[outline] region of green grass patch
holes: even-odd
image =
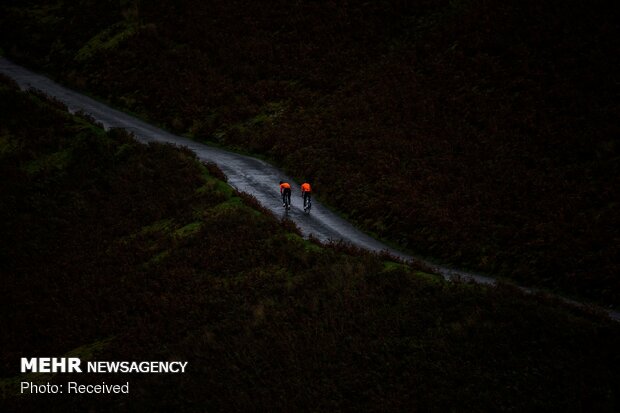
[[[145,268],[149,268],[153,266],[156,266],[162,263],[170,256],[171,252],[170,250],[164,250],[156,254],[145,264]]]
[[[141,235],[146,235],[158,232],[165,233],[171,233],[174,226],[174,219],[169,218],[163,219],[143,227],[141,229],[139,233]]]
[[[124,21],[113,25],[104,30],[96,35],[87,42],[82,47],[75,56],[75,61],[82,62],[92,59],[97,54],[103,51],[108,51],[116,48],[122,43],[137,33],[138,29],[136,25]]]
[[[55,169],[58,170],[63,170],[70,164],[72,157],[72,149],[65,149],[60,151],[45,155],[43,155],[36,159],[24,165],[23,170],[30,175],[34,175],[46,171]]]
[[[203,222],[192,222],[192,223],[185,225],[185,226],[174,231],[174,236],[177,238],[183,238],[188,237],[199,231],[201,227],[202,223]]]
[[[227,200],[218,204],[214,207],[208,210],[215,213],[219,213],[226,212],[226,213],[234,211],[241,209],[246,210],[251,210],[246,207],[241,198],[236,196],[232,196]]]

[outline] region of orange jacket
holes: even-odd
[[[285,182],[281,184],[280,185],[280,192],[282,193],[284,189],[289,189],[291,188],[290,184],[289,184]]]
[[[309,183],[303,183],[301,186],[301,192],[311,192],[311,187]]]

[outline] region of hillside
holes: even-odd
[[[4,411],[403,411],[615,411],[618,401],[620,328],[618,324],[540,297],[525,296],[507,287],[490,288],[442,281],[436,276],[340,245],[321,245],[302,239],[289,223],[276,220],[251,199],[233,192],[222,180],[217,168],[200,164],[190,152],[163,145],[141,145],[119,130],[105,132],[85,119],[68,115],[61,106],[34,94],[24,94],[2,80],[0,87],[0,210],[0,274],[3,279],[0,346],[0,408]],[[77,355],[85,360],[188,360],[188,373],[181,375],[19,375],[18,357],[47,356]],[[77,379],[81,384],[130,381],[131,395],[16,395],[20,380],[59,383]]]
[[[362,228],[412,251],[532,285],[617,306],[620,301],[620,282],[618,278],[618,186],[619,85],[613,76],[620,71],[620,33],[615,2],[605,0],[587,1],[479,0],[357,3],[322,0],[310,2],[232,0],[201,2],[195,0],[150,2],[85,0],[78,2],[7,1],[0,10],[0,46],[8,56],[175,131],[198,139],[266,156],[298,178],[311,179],[319,197]]]

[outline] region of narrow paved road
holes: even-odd
[[[362,248],[373,251],[385,251],[409,262],[413,257],[392,248],[365,234],[314,200],[311,214],[305,214],[302,209],[302,202],[299,193],[299,185],[274,167],[264,161],[215,148],[186,138],[174,135],[72,90],[65,88],[46,77],[35,73],[0,57],[0,73],[12,78],[23,89],[37,89],[67,105],[71,112],[82,111],[90,115],[107,129],[112,128],[122,128],[132,132],[138,140],[145,143],[152,142],[170,143],[186,147],[195,152],[200,160],[217,164],[227,177],[229,184],[238,190],[253,195],[259,202],[278,216],[285,216],[280,199],[278,181],[287,179],[293,186],[292,207],[287,216],[295,222],[305,236],[312,235],[322,241],[343,240]],[[493,278],[427,262],[417,259],[447,279],[459,278],[485,284],[496,283]],[[620,312],[607,311],[611,318],[620,321]],[[568,302],[579,306],[583,304],[571,300],[563,299]],[[526,292],[536,292],[532,289],[522,288]]]

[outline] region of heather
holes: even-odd
[[[84,1],[76,2],[8,1],[0,14],[0,46],[8,56],[176,132],[219,145],[265,156],[295,176],[313,181],[317,196],[363,229],[415,253],[574,296],[613,305],[619,304],[618,263],[618,118],[619,33],[616,3],[604,0],[590,1],[477,0],[400,2],[278,1]]]
[[[290,222],[280,221],[262,209],[253,198],[233,192],[215,166],[201,164],[191,152],[166,145],[141,145],[121,130],[104,131],[84,116],[69,116],[61,105],[35,93],[21,93],[4,80],[0,85],[0,236],[1,311],[0,405],[3,411],[530,411],[617,411],[618,400],[620,328],[595,312],[575,309],[543,296],[528,296],[507,286],[490,287],[448,282],[421,270],[343,245],[323,245],[301,238]],[[188,373],[181,375],[31,375],[18,373],[18,358],[37,356],[77,356],[85,360],[189,360]],[[82,384],[130,382],[130,395],[15,395],[19,380],[59,383],[74,379]]]

